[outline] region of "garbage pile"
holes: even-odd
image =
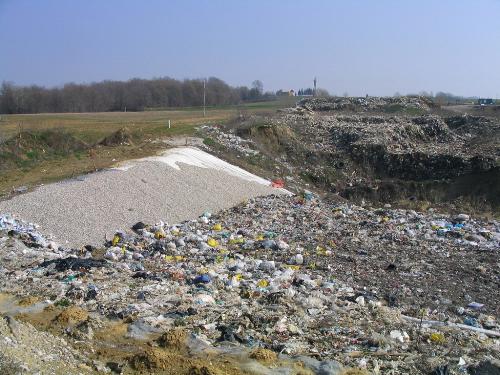
[[[29,245],[33,247],[42,247],[56,248],[57,246],[54,242],[44,236],[39,232],[36,224],[30,223],[14,218],[10,215],[4,214],[0,214],[0,234],[3,232],[15,236],[22,236]]]
[[[235,134],[234,135],[234,130],[228,132],[222,131],[220,127],[216,126],[208,126],[206,125],[201,127],[201,131],[207,136],[213,139],[224,146],[228,150],[235,152],[240,153],[246,156],[254,156],[259,154],[259,151],[255,149],[254,143],[252,140],[244,139]]]
[[[392,106],[396,106],[400,109],[409,108],[414,108],[427,110],[434,106],[431,99],[421,96],[403,96],[399,97],[324,97],[304,98],[298,102],[296,110],[300,112],[301,110],[316,111],[384,111]]]
[[[41,247],[28,252],[27,233],[11,233],[7,241],[19,243],[16,252],[0,243],[0,286],[3,291],[19,295],[32,294],[52,299],[50,303],[75,305],[88,312],[128,322],[128,336],[140,339],[181,327],[212,346],[230,345],[251,348],[260,347],[291,356],[305,356],[323,360],[335,360],[347,366],[366,368],[374,373],[408,374],[427,373],[445,368],[457,373],[484,361],[497,359],[500,348],[499,317],[500,283],[500,223],[496,221],[479,221],[465,214],[449,217],[432,212],[425,213],[387,208],[380,209],[319,201],[311,192],[298,196],[272,196],[256,198],[216,214],[206,213],[197,219],[171,225],[162,222],[154,224],[136,223],[130,231],[120,231],[101,248],[87,247],[75,250]]]
[[[473,134],[449,127],[443,118],[433,115],[429,115],[410,118],[399,116],[362,116],[356,115],[299,117],[287,115],[277,121],[278,126],[291,126],[298,137],[298,142],[317,152],[330,153],[337,153],[339,158],[343,155],[360,165],[362,169],[373,169],[376,173],[387,175],[391,177],[408,178],[415,180],[448,178],[466,174],[490,171],[498,165],[498,144],[494,145],[482,142],[485,131],[500,133],[500,125],[484,118],[482,130]]]
[[[444,116],[433,114],[418,116],[356,114],[297,111],[293,110],[270,116],[253,117],[242,121],[230,129],[217,129],[222,132],[231,132],[252,142],[252,146],[259,151],[258,158],[246,158],[242,152],[236,153],[242,167],[257,165],[273,176],[277,174],[302,189],[313,189],[328,196],[338,196],[359,203],[366,201],[416,207],[425,206],[429,203],[455,211],[474,209],[478,212],[498,212],[500,205],[500,147],[500,122],[496,119],[478,116]],[[228,150],[231,145],[222,143]]]

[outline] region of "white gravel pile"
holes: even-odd
[[[248,198],[263,195],[282,193],[287,191],[270,187],[268,181],[245,171],[198,149],[185,147],[168,150],[160,156],[132,161],[116,168],[40,187],[32,192],[16,196],[9,200],[0,202],[0,213],[9,213],[15,217],[38,224],[41,232],[51,236],[55,241],[64,246],[80,247],[86,244],[101,245],[106,234],[109,238],[117,230],[124,230],[139,221],[155,223],[161,220],[172,223],[194,218],[207,211],[213,212],[230,207]]]

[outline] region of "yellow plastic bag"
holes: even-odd
[[[161,230],[157,230],[154,235],[155,239],[158,239],[165,238],[166,235],[163,229],[159,229]]]
[[[432,343],[439,344],[441,345],[445,343],[447,341],[442,333],[435,332],[431,334],[429,338]]]
[[[213,238],[209,238],[207,241],[207,244],[212,247],[216,247],[218,246],[218,242],[214,239]]]
[[[257,285],[258,287],[263,288],[267,287],[269,284],[269,282],[267,280],[263,279],[261,280],[257,283]]]
[[[112,240],[112,245],[115,246],[120,242],[120,236],[119,236],[116,234],[115,234]]]
[[[176,256],[169,255],[165,255],[164,257],[165,261],[169,262],[170,263],[175,262],[179,262],[184,260],[184,257],[180,255],[174,255]]]
[[[317,256],[318,255],[326,256],[330,254],[329,253],[325,248],[321,246],[317,246],[316,249]]]

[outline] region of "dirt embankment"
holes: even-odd
[[[16,168],[23,168],[36,167],[41,161],[67,157],[71,155],[78,155],[100,146],[110,146],[129,145],[133,144],[133,134],[125,127],[106,137],[96,144],[90,144],[83,141],[74,135],[63,130],[21,131],[15,136],[0,144],[0,174]]]
[[[291,178],[300,185],[355,201],[367,200],[413,207],[442,204],[456,209],[498,213],[500,209],[500,121],[492,117],[465,115],[444,115],[442,110],[436,110],[434,114],[432,105],[417,98],[399,99],[395,102],[375,98],[351,100],[340,98],[330,100],[317,98],[300,102],[296,108],[284,111],[273,117],[248,119],[233,126],[228,130],[246,141],[252,142],[251,147],[259,152],[257,158],[253,153],[250,162],[259,164],[284,177]],[[424,110],[427,114],[415,116],[408,115],[408,109]],[[403,111],[392,113],[387,109],[395,105],[402,106]]]

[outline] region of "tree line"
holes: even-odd
[[[147,80],[135,78],[127,81],[105,81],[96,83],[82,84],[68,83],[61,87],[47,88],[35,85],[29,86],[18,86],[4,81],[0,89],[0,114],[72,112],[138,111],[150,108],[180,107],[189,106],[202,106],[205,91],[206,106],[237,104],[246,101],[254,101],[268,98],[269,94],[264,94],[262,81],[254,81],[250,88],[246,86],[232,87],[220,79],[213,77],[206,80],[204,90],[204,79],[192,79],[178,80],[167,77]]]
[[[302,88],[298,90],[297,95],[300,96],[310,96],[314,95],[314,90],[311,88],[309,88],[303,89]]]

